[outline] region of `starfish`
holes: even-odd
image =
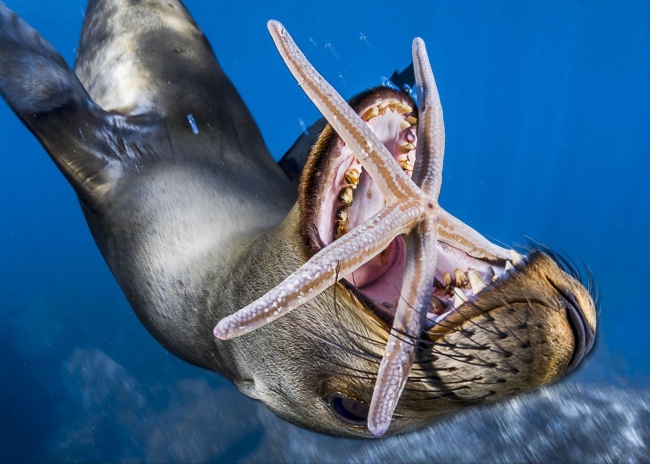
[[[447,212],[439,205],[445,142],[443,114],[438,92],[423,39],[414,39],[412,49],[417,91],[418,111],[416,159],[412,177],[405,173],[387,149],[361,118],[307,60],[282,24],[273,20],[268,23],[269,31],[284,61],[305,92],[367,171],[384,196],[385,204],[379,212],[321,250],[272,290],[240,310],[218,322],[213,335],[224,340],[244,335],[287,314],[365,264],[385,249],[397,237],[402,235],[406,246],[405,267],[400,298],[387,344],[378,371],[368,415],[368,428],[376,436],[382,436],[387,430],[414,361],[416,349],[413,339],[418,337],[425,323],[433,289],[438,243],[446,243],[474,257],[493,260],[512,260],[516,264],[521,258],[516,252],[499,247]]]

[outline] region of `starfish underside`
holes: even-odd
[[[303,89],[370,175],[385,199],[385,205],[378,213],[322,249],[280,284],[254,302],[220,321],[213,331],[217,338],[228,339],[240,336],[279,318],[322,292],[341,278],[355,271],[388,247],[395,238],[402,235],[406,246],[405,263],[401,292],[390,334],[378,372],[368,416],[368,429],[379,437],[388,429],[396,406],[406,382],[416,355],[413,340],[419,336],[425,323],[433,289],[437,258],[437,245],[440,241],[477,258],[495,261],[517,259],[517,255],[491,243],[471,228],[442,209],[438,202],[441,187],[445,137],[442,110],[436,85],[423,41],[416,37],[412,47],[418,99],[417,150],[411,179],[365,122],[310,64],[282,25],[276,21],[269,21],[268,26],[275,43],[286,64]]]

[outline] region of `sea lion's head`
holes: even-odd
[[[595,297],[570,262],[542,247],[533,247],[524,255],[496,246],[437,205],[444,144],[442,117],[432,76],[427,76],[421,44],[415,44],[414,57],[419,88],[419,107],[405,93],[385,88],[374,89],[353,99],[349,105],[360,118],[348,113],[330,89],[305,69],[307,65],[289,48],[289,67],[303,73],[301,83],[309,95],[311,78],[317,103],[329,121],[310,153],[301,178],[298,203],[281,226],[264,240],[273,246],[261,246],[254,260],[264,264],[247,286],[247,291],[263,296],[251,304],[249,296],[241,294],[243,310],[221,321],[215,330],[217,338],[236,338],[222,345],[233,351],[238,374],[234,381],[245,394],[263,401],[276,414],[299,425],[335,435],[366,437],[410,431],[469,406],[504,399],[554,382],[574,368],[593,346],[596,324]],[[286,31],[277,28],[274,36],[280,47],[288,45]],[[269,271],[277,277],[269,286]]]

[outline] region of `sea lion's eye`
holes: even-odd
[[[353,425],[366,426],[369,408],[368,405],[343,395],[339,394],[334,394],[331,397],[329,402],[330,406],[338,418]]]

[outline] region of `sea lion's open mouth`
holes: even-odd
[[[385,207],[384,196],[349,148],[328,125],[315,144],[301,184],[301,209],[305,234],[310,252],[315,253],[367,220]],[[507,275],[514,267],[512,262],[501,259],[489,260],[477,258],[440,240],[437,245],[437,257],[434,285],[426,323],[428,327],[442,320],[456,308],[473,298],[489,284]],[[350,104],[383,143],[407,175],[412,176],[416,161],[417,135],[417,106],[405,93],[381,86],[366,92],[353,99]],[[355,271],[343,277],[347,287],[357,295],[374,313],[391,326],[398,305],[404,269],[405,240],[400,235],[378,255]],[[513,255],[514,260],[520,259],[519,255]]]

